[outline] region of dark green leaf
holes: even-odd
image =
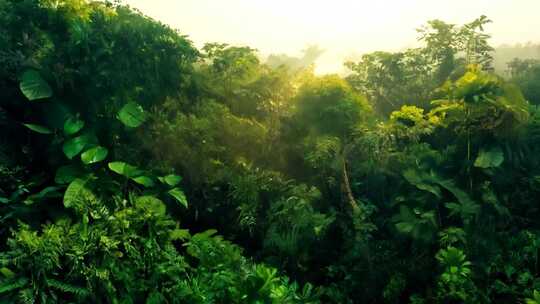
[[[80,168],[75,166],[69,165],[67,166],[63,166],[61,167],[56,171],[55,182],[59,184],[67,184],[71,182],[77,178],[82,176],[84,175],[84,171]]]
[[[52,134],[53,132],[49,129],[46,127],[40,125],[32,124],[23,124],[24,126],[33,131],[38,133],[45,134]]]
[[[41,99],[48,98],[52,96],[52,89],[48,84],[41,76],[38,71],[32,70],[28,70],[23,73],[21,78],[20,85],[20,89],[23,94],[31,101]]]
[[[32,204],[36,202],[45,198],[57,197],[61,197],[62,196],[60,192],[59,193],[60,187],[56,187],[52,186],[51,187],[47,187],[42,190],[38,193],[32,195],[25,199],[24,203],[28,205]]]
[[[407,181],[421,190],[427,191],[431,193],[440,198],[442,194],[440,188],[436,185],[432,184],[434,177],[427,173],[412,169],[408,169],[403,172],[403,175]]]

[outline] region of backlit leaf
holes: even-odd
[[[108,153],[107,149],[101,146],[97,146],[90,149],[81,154],[81,159],[84,164],[91,164],[99,162],[103,160],[107,157]]]
[[[122,108],[118,113],[118,118],[122,123],[128,127],[134,128],[140,126],[145,121],[147,117],[145,112],[143,108],[135,102],[130,102],[125,105]]]

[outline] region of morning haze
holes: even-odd
[[[485,30],[492,35],[491,43],[493,46],[540,41],[540,19],[536,16],[540,8],[540,0],[463,0],[445,1],[421,0],[399,1],[382,0],[378,1],[352,1],[348,0],[318,1],[299,0],[295,1],[278,0],[272,1],[250,0],[230,0],[226,1],[206,0],[125,0],[127,4],[137,8],[144,13],[177,29],[188,36],[199,47],[208,42],[224,42],[237,45],[245,45],[258,49],[262,56],[285,53],[289,55],[300,56],[301,51],[310,45],[317,45],[325,51],[317,61],[317,73],[343,72],[342,63],[348,59],[358,58],[360,54],[377,50],[395,51],[416,45],[417,34],[415,30],[427,21],[433,19],[440,19],[448,23],[463,24],[469,22],[482,15],[488,16],[493,22]]]

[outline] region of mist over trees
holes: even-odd
[[[502,45],[495,48],[494,56],[494,67],[497,72],[506,77],[513,75],[510,70],[511,68],[507,65],[515,59],[524,60],[540,60],[540,44],[536,43],[529,42],[525,44],[506,45]]]
[[[491,21],[485,15],[460,26],[433,19],[418,30],[421,47],[395,52],[375,51],[347,64],[349,75],[315,75],[313,66],[323,50],[316,46],[307,47],[301,56],[272,55],[262,59],[255,48],[210,42],[198,50],[184,34],[116,2],[25,0],[0,0],[0,303],[390,303],[540,303],[540,269],[538,263],[540,243],[540,71],[536,45],[493,48],[483,27]]]

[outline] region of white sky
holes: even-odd
[[[167,0],[123,0],[128,4],[139,9],[144,13],[173,27],[188,35],[198,48],[208,42],[223,42],[235,45],[246,45],[257,49],[264,55],[272,53],[286,53],[297,56],[307,45],[316,44],[326,50],[318,62],[318,72],[338,72],[342,70],[342,64],[348,57],[375,50],[384,50],[393,51],[415,45],[417,34],[414,30],[430,19],[440,19],[451,23],[462,24],[473,20],[483,14],[494,21],[486,30],[493,35],[492,44],[512,43],[533,41],[540,42],[540,0],[360,0]]]

